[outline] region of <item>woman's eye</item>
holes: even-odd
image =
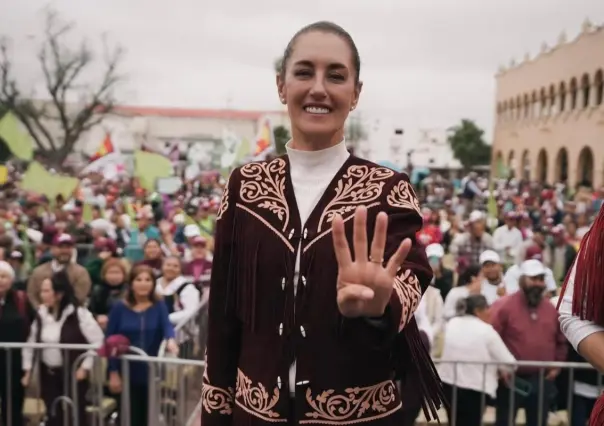
[[[311,76],[312,74],[313,73],[309,70],[299,70],[295,72],[296,77],[297,76],[304,77]]]
[[[330,78],[334,80],[341,81],[345,80],[345,77],[339,74],[332,74],[331,73]]]

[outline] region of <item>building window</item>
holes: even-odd
[[[540,117],[544,117],[549,115],[549,111],[547,99],[546,89],[542,87],[540,94]]]
[[[591,103],[591,88],[589,76],[586,74],[584,74],[581,80],[582,102],[582,106],[584,109],[589,107]]]
[[[560,89],[559,93],[560,101],[559,106],[560,104],[560,111],[561,113],[565,111],[566,105],[566,86],[564,82],[563,81],[560,85]]]
[[[598,106],[602,105],[602,104],[604,100],[604,73],[602,70],[598,70],[595,76],[595,82],[594,86],[596,95],[595,98],[595,105]]]
[[[576,78],[573,78],[570,83],[570,110],[574,110],[577,108],[578,88],[578,84]]]
[[[550,108],[549,106],[550,111],[550,115],[554,115],[557,114],[557,99],[556,94],[555,87],[552,85],[549,90],[549,94]]]

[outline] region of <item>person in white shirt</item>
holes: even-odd
[[[519,281],[522,274],[520,265],[512,265],[506,272],[503,279],[506,294],[510,295],[516,292],[520,289],[519,285]],[[553,272],[551,269],[543,265],[545,272],[545,286],[547,291],[551,295],[555,294],[557,287]],[[526,260],[537,260],[542,264],[542,251],[540,247],[536,246],[531,246],[526,252]]]
[[[182,265],[180,259],[175,256],[171,256],[164,259],[162,266],[162,274],[157,281],[156,292],[162,296],[168,308],[170,322],[176,327],[181,329],[176,329],[178,342],[180,347],[179,356],[183,358],[191,358],[193,354],[194,346],[190,336],[197,335],[196,325],[192,320],[198,312],[201,304],[201,294],[199,290],[193,283],[192,277],[187,277],[182,275]]]
[[[462,426],[480,426],[485,407],[482,402],[484,394],[495,398],[498,384],[498,367],[494,365],[485,366],[486,363],[497,362],[505,364],[499,368],[505,372],[509,372],[511,364],[515,362],[515,358],[509,351],[499,335],[489,323],[489,305],[484,295],[476,294],[461,300],[458,304],[458,315],[446,324],[444,345],[441,360],[438,369],[444,388],[452,407],[455,406],[455,423],[452,422],[452,414],[451,409],[447,412],[450,423]]]
[[[456,316],[456,306],[459,300],[464,299],[473,294],[480,294],[484,295],[490,305],[497,300],[503,293],[502,289],[501,266],[500,256],[494,250],[485,250],[479,257],[480,266],[473,265],[461,274],[458,280],[458,285],[449,292],[444,302],[443,316],[446,321]]]
[[[64,417],[70,417],[71,413],[63,411],[62,404],[54,404],[58,397],[65,396],[76,398],[72,393],[72,381],[76,380],[78,398],[74,402],[79,420],[79,424],[86,424],[86,403],[87,377],[93,365],[93,358],[79,358],[85,351],[64,351],[55,346],[62,344],[88,344],[99,346],[103,343],[104,334],[91,312],[80,304],[75,296],[73,287],[65,270],[61,270],[49,278],[42,281],[40,295],[42,303],[37,312],[37,317],[32,325],[28,343],[45,343],[56,347],[39,351],[39,363],[41,395],[46,407],[56,407],[55,412],[47,408],[49,416],[46,426],[64,426]],[[27,388],[31,379],[31,371],[35,367],[34,352],[32,348],[24,348],[22,352],[24,376],[21,383]],[[82,362],[76,370],[75,378],[71,378],[75,361]]]
[[[515,260],[518,250],[522,244],[523,238],[521,231],[517,228],[517,222],[518,218],[515,212],[511,211],[506,213],[505,218],[505,224],[494,231],[493,236],[493,246],[500,256],[504,264],[513,264]]]

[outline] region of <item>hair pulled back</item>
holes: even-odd
[[[300,36],[312,32],[321,32],[335,35],[343,39],[348,45],[351,51],[352,58],[355,74],[355,83],[359,84],[361,64],[359,52],[354,41],[349,33],[337,24],[327,21],[319,21],[308,25],[296,32],[287,45],[279,64],[279,72],[282,78],[285,76],[287,65],[294,49],[295,43]]]
[[[488,307],[488,303],[484,295],[478,294],[476,295],[472,295],[466,298],[459,300],[456,305],[456,311],[457,315],[471,315],[476,316],[476,312],[486,309]]]

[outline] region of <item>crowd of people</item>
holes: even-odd
[[[599,375],[594,370],[576,370],[569,384],[569,373],[558,368],[512,367],[517,361],[548,362],[585,362],[561,332],[556,308],[561,287],[572,267],[582,238],[586,234],[604,199],[602,190],[592,191],[582,187],[570,195],[563,185],[552,188],[533,183],[510,180],[498,182],[492,194],[487,188],[488,183],[471,174],[463,182],[458,197],[447,197],[439,208],[424,208],[424,227],[416,237],[426,245],[426,253],[435,273],[432,286],[428,288],[416,313],[419,325],[431,343],[432,354],[440,360],[438,369],[446,390],[452,398],[452,386],[456,387],[456,425],[480,425],[486,404],[495,406],[497,426],[508,426],[510,417],[514,418],[519,408],[524,408],[527,426],[542,426],[547,424],[549,412],[570,409],[569,426],[585,426],[592,408],[599,395]],[[489,198],[497,206],[496,217],[472,207],[487,204]],[[424,191],[428,194],[437,194],[447,190],[430,183]],[[571,396],[572,410],[568,406],[569,391]],[[502,363],[499,368],[487,363]]]
[[[11,413],[11,426],[25,425],[22,415],[24,399],[37,371],[40,396],[47,408],[47,426],[63,425],[63,417],[72,418],[60,409],[50,412],[54,402],[61,394],[73,398],[71,380],[77,381],[77,414],[81,425],[87,424],[85,397],[93,359],[87,357],[72,377],[72,365],[83,352],[49,348],[40,351],[29,348],[5,350],[1,342],[25,342],[50,344],[89,344],[101,347],[99,355],[122,353],[131,345],[151,356],[157,356],[163,343],[167,352],[181,357],[202,359],[203,351],[198,339],[175,336],[175,326],[187,321],[200,322],[200,303],[210,278],[215,215],[224,180],[217,174],[211,173],[184,184],[177,193],[168,196],[143,190],[135,179],[108,181],[97,175],[91,175],[82,180],[78,192],[68,199],[58,196],[54,199],[21,191],[14,180],[0,191],[0,363],[3,367],[10,361],[12,376],[0,375],[1,425],[9,425],[7,413]],[[130,425],[148,425],[148,367],[142,362],[132,362],[129,371]],[[110,358],[104,392],[118,400],[123,386],[119,360]]]

